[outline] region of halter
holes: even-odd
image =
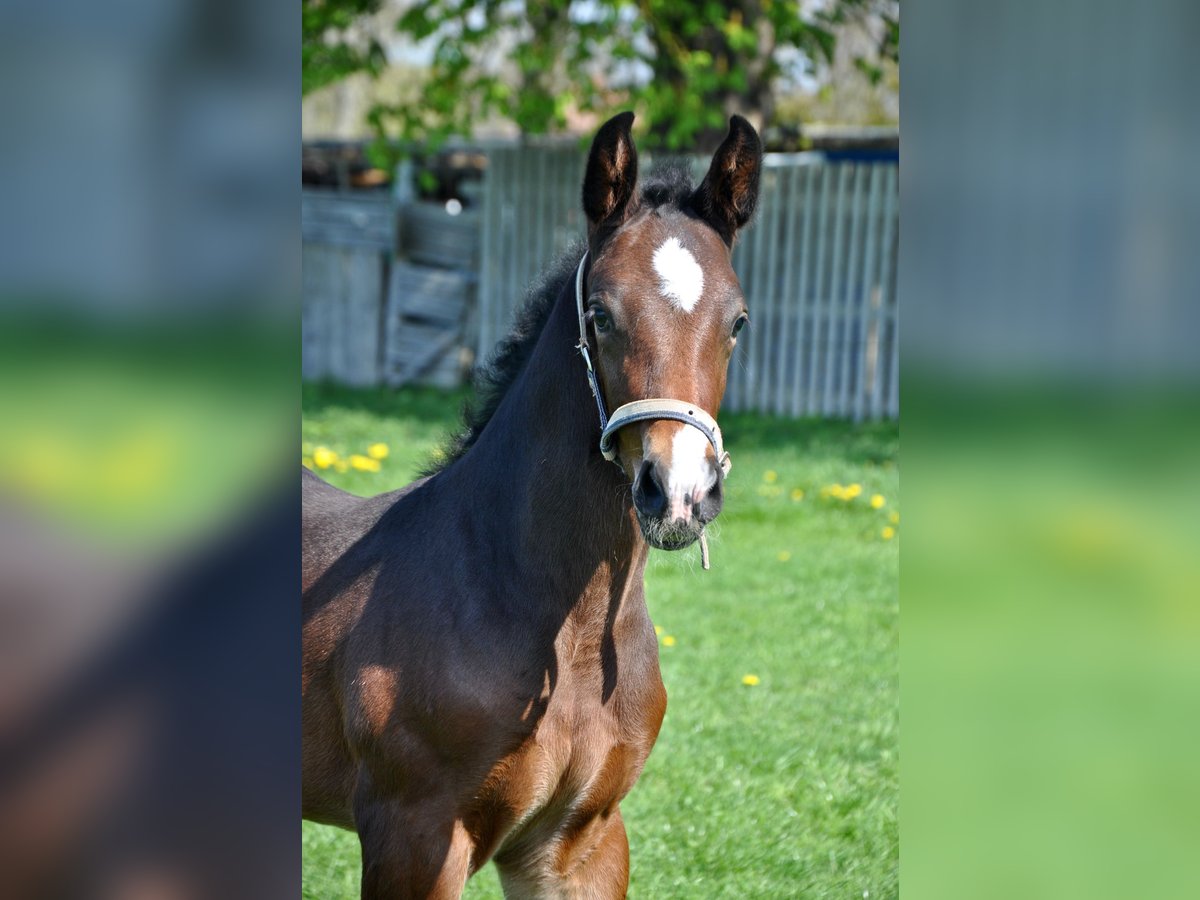
[[[599,446],[604,459],[619,465],[613,439],[616,432],[627,425],[640,421],[664,419],[678,421],[696,428],[703,434],[713,448],[724,476],[728,476],[732,466],[730,456],[724,449],[721,431],[715,419],[696,405],[669,398],[652,398],[629,402],[617,408],[609,418],[589,351],[584,308],[583,285],[588,255],[586,250],[577,269],[575,281],[575,295],[580,337],[577,346],[585,364],[591,391],[595,401],[602,431]],[[703,569],[709,569],[708,551],[705,533],[702,528],[700,538]]]

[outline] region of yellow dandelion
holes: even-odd
[[[312,456],[314,464],[320,469],[326,469],[336,464],[339,459],[338,455],[333,451],[323,446],[314,449]]]
[[[805,496],[805,492],[802,489],[796,488],[791,491],[790,495],[793,502],[798,502],[803,500]]]
[[[791,553],[788,551],[780,551],[777,556],[778,562],[787,562],[791,557]]]
[[[898,524],[900,520],[900,514],[894,510],[889,516],[889,521],[893,524]]]
[[[895,529],[890,526],[886,526],[881,530],[881,535],[884,540],[891,540],[895,535]]]
[[[863,489],[860,484],[855,483],[848,486],[843,493],[843,499],[848,501],[852,500],[861,494]]]
[[[742,678],[742,684],[748,686],[755,686],[760,684],[760,677],[754,674],[745,674]]]
[[[348,471],[349,465],[346,460],[336,459],[333,464],[335,471],[339,473],[344,473]]]
[[[656,636],[661,636],[663,633],[663,627],[655,625],[654,629]]]
[[[387,458],[389,454],[389,448],[386,443],[378,442],[370,445],[367,449],[367,455],[371,458],[377,460],[382,460]]]
[[[875,509],[880,509],[885,505],[886,501],[884,497],[880,494],[874,494],[870,499],[870,506]]]
[[[379,472],[381,467],[379,460],[356,454],[350,457],[350,465],[356,470],[368,472]]]
[[[768,470],[764,472],[763,479],[765,482],[773,484],[778,480],[778,473],[774,470]]]
[[[842,499],[844,491],[843,486],[839,483],[835,483],[823,489],[822,494],[825,496],[831,496],[838,499]]]
[[[662,638],[662,644],[667,647],[671,647],[675,646],[676,642],[675,636],[667,635],[663,635]]]

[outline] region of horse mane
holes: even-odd
[[[471,393],[463,407],[463,427],[449,439],[439,456],[422,474],[435,474],[463,456],[475,443],[498,408],[508,390],[523,370],[547,322],[556,300],[566,283],[572,279],[586,246],[582,241],[576,241],[560,254],[548,268],[531,286],[524,304],[517,314],[512,329],[498,344],[487,360],[476,369]],[[656,209],[669,204],[689,212],[689,201],[694,189],[689,166],[685,162],[671,161],[654,166],[648,178],[640,187],[639,209]]]

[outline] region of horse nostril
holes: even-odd
[[[715,481],[695,509],[695,513],[700,522],[706,524],[716,518],[722,509],[723,501],[723,475],[718,471]]]
[[[665,513],[667,506],[667,498],[656,473],[656,468],[650,461],[644,460],[635,480],[634,497],[635,506],[642,515],[651,518],[659,518]]]

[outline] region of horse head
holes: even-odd
[[[634,114],[625,112],[609,120],[596,135],[588,159],[582,194],[588,225],[588,270],[579,295],[583,319],[582,346],[590,347],[599,388],[610,410],[615,410],[611,455],[632,482],[634,506],[643,534],[653,546],[673,550],[691,545],[722,509],[724,472],[715,420],[725,389],[727,369],[740,332],[748,320],[747,305],[730,259],[736,235],[749,221],[757,201],[762,149],[757,133],[745,119],[734,116],[701,184],[693,190],[685,178],[673,189],[670,180],[639,190],[637,153],[631,134]],[[621,409],[630,404],[662,398],[678,412],[671,417],[655,415],[654,403],[640,403],[643,414],[622,425]],[[694,409],[711,428],[688,420]]]

